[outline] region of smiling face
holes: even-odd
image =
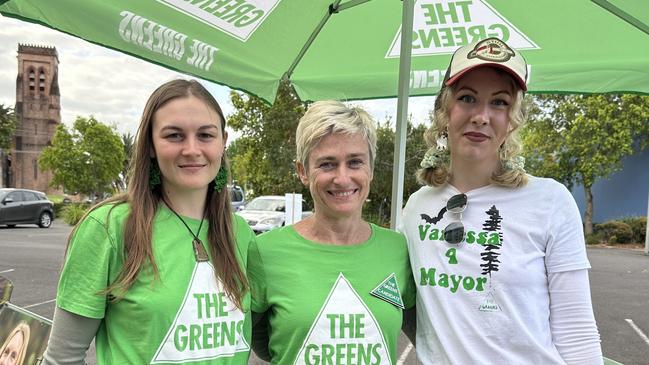
[[[361,134],[339,134],[335,133],[324,136],[320,141],[310,152],[308,158],[308,170],[298,161],[297,168],[301,180],[309,189],[314,202],[316,214],[321,214],[335,219],[352,217],[360,219],[363,204],[369,193],[369,186],[373,176],[370,161],[369,147],[366,139]]]
[[[466,74],[455,84],[454,91],[449,111],[448,137],[452,160],[452,164],[475,163],[492,163],[495,167],[499,162],[499,147],[504,143],[510,128],[510,118],[509,114],[516,90],[513,81],[507,74],[489,67],[481,67]]]
[[[20,354],[23,344],[23,336],[22,332],[16,332],[14,336],[10,339],[7,345],[3,350],[3,351],[0,355],[0,365],[12,365],[17,364],[18,358]]]
[[[152,136],[153,146],[152,157],[156,158],[161,172],[163,185],[165,192],[170,195],[182,195],[192,191],[206,192],[208,185],[215,177],[220,167],[228,134],[222,131],[222,122],[216,111],[211,108],[202,100],[193,96],[189,96],[171,100],[158,109],[155,113],[153,119]]]

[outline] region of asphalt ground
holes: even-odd
[[[621,249],[597,248],[588,248],[588,254],[592,267],[590,274],[592,296],[595,314],[602,340],[603,355],[626,365],[649,365],[649,288],[649,258],[642,251]],[[34,226],[20,226],[13,228],[0,227],[0,274],[13,282],[14,286],[11,302],[47,318],[52,318],[55,305],[56,286],[63,257],[67,237],[71,228],[61,221],[55,221],[49,229],[41,229]],[[403,335],[399,340],[398,364],[417,365],[414,349]],[[91,348],[87,362],[91,365],[95,364],[94,357],[94,348]],[[252,355],[249,364],[259,365],[265,363]]]
[[[635,250],[604,248],[589,248],[588,255],[592,267],[590,274],[591,292],[594,310],[602,342],[603,353],[606,357],[627,365],[649,365],[649,257],[641,250]]]

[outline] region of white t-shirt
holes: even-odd
[[[440,187],[423,187],[410,197],[404,210],[402,231],[407,237],[413,274],[417,287],[417,356],[425,364],[565,364],[553,343],[550,328],[550,312],[548,274],[590,268],[586,254],[580,214],[572,196],[565,187],[554,180],[529,176],[529,183],[523,188],[508,188],[490,185],[467,192],[468,202],[461,220],[465,227],[465,239],[458,245],[449,244],[443,240],[443,230],[448,224],[459,220],[459,214],[441,211],[451,196],[461,193],[449,184]]]

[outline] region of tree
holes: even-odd
[[[16,126],[16,117],[12,108],[11,107],[7,107],[3,104],[0,104],[0,149],[7,149],[11,148],[11,143],[12,139]]]
[[[236,113],[228,117],[228,124],[234,130],[241,133],[240,137],[228,146],[228,155],[232,162],[233,177],[254,196],[291,192],[302,193],[305,197],[309,197],[308,189],[301,184],[295,172],[295,132],[299,120],[305,112],[306,107],[299,99],[289,84],[281,84],[275,102],[271,107],[259,98],[235,92],[229,94]],[[392,176],[395,134],[390,119],[378,124],[377,135],[377,155],[375,159],[374,175],[364,212],[367,219],[378,224],[385,225],[389,223],[392,188]],[[414,127],[409,123],[407,141],[404,194],[406,197],[419,188],[414,176],[427,149],[422,137],[426,127],[422,125]]]
[[[52,187],[63,187],[66,191],[82,193],[89,196],[101,195],[110,190],[122,170],[125,158],[124,147],[119,135],[114,129],[99,122],[91,115],[89,118],[77,117],[70,132],[62,123],[58,126],[51,145],[44,149],[39,159],[40,166],[44,170],[51,170],[53,174]]]
[[[377,134],[377,154],[375,162],[373,179],[368,197],[369,201],[365,208],[365,214],[370,220],[383,225],[389,224],[391,208],[392,184],[394,160],[395,131],[391,125],[391,119],[378,123]],[[425,143],[423,136],[427,126],[422,124],[415,127],[409,122],[407,128],[405,165],[404,172],[404,194],[406,198],[421,187],[416,180],[416,172],[419,168],[419,164],[428,148]]]
[[[634,95],[593,94],[595,95],[555,95],[535,96],[531,111],[531,117],[522,134],[524,144],[527,170],[536,175],[552,177],[563,183],[570,188],[576,184],[581,184],[584,188],[586,200],[586,209],[584,217],[585,233],[590,234],[593,230],[593,202],[592,187],[595,182],[621,169],[623,158],[649,145],[649,97]]]
[[[129,177],[130,161],[132,154],[134,146],[134,136],[129,132],[128,132],[121,135],[121,139],[123,146],[124,154],[125,158],[124,158],[122,170],[120,172],[119,177],[115,182],[115,188],[120,191],[123,191],[128,187]]]
[[[255,196],[271,194],[283,194],[289,192],[303,193],[308,198],[308,192],[300,182],[295,173],[295,131],[299,120],[305,112],[305,107],[289,83],[281,83],[275,101],[272,107],[259,98],[233,91],[230,95],[231,101],[235,109],[234,114],[229,116],[228,121],[230,127],[242,135],[228,147],[228,154],[231,158],[233,174],[241,185],[252,191]]]
[[[498,250],[502,247],[503,241],[501,226],[502,216],[500,216],[499,211],[494,204],[490,209],[485,212],[489,217],[483,225],[483,229],[488,232],[498,232],[498,236],[499,238],[498,243],[492,242],[487,242],[485,245],[484,250],[481,254],[481,260],[485,263],[479,264],[483,271],[482,270],[481,275],[488,275],[491,277],[492,272],[498,271],[500,262],[498,258],[501,254]]]

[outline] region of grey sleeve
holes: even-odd
[[[98,330],[101,320],[87,317],[80,316],[60,308],[56,307],[54,315],[53,324],[47,348],[41,365],[72,365],[85,364],[86,353]]]

